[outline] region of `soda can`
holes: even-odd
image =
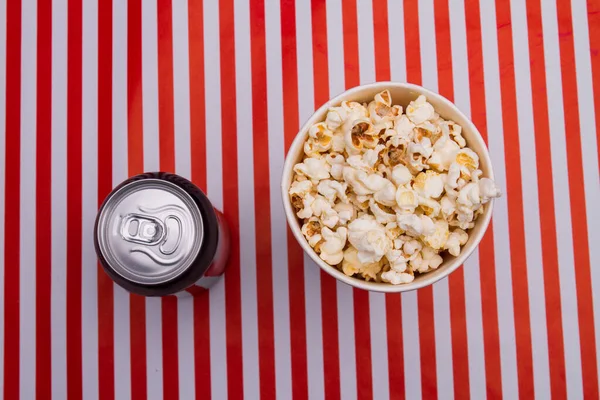
[[[160,172],[153,172],[135,176],[120,184],[107,196],[97,214],[94,230],[94,244],[99,261],[106,272],[116,283],[131,292],[147,296],[158,296],[190,294],[198,294],[209,288],[224,273],[229,251],[229,233],[227,225],[221,213],[215,209],[202,191],[188,180],[175,174]]]

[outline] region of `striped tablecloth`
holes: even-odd
[[[0,385],[5,399],[152,398],[331,398],[448,398],[463,399],[598,398],[598,344],[600,340],[600,188],[598,167],[600,116],[600,2],[580,0],[483,1],[471,0],[311,0],[0,0],[0,289]],[[349,87],[379,79],[419,83],[453,100],[475,123],[488,141],[497,179],[505,194],[496,204],[493,222],[477,252],[453,276],[419,292],[388,296],[352,289],[323,274],[301,251],[286,227],[278,186],[285,153],[301,123],[327,99]],[[173,171],[193,180],[225,214],[235,233],[228,273],[207,295],[191,299],[136,297],[115,286],[97,265],[92,242],[92,225],[99,204],[112,187],[133,174],[153,170]]]

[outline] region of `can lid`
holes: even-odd
[[[158,285],[171,281],[183,273],[194,261],[199,253],[204,236],[203,219],[200,210],[190,195],[178,186],[168,181],[157,179],[145,179],[131,182],[120,188],[105,202],[97,220],[97,246],[108,266],[116,273],[130,282],[145,285]]]

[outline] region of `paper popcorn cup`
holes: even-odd
[[[394,105],[406,106],[420,95],[424,95],[439,115],[445,119],[451,120],[462,126],[462,135],[466,140],[467,144],[479,157],[479,167],[483,172],[483,176],[494,179],[492,167],[487,147],[480,133],[473,123],[451,102],[442,96],[417,85],[394,82],[378,82],[353,88],[335,97],[319,108],[300,129],[288,152],[284,165],[281,186],[281,193],[288,223],[295,238],[303,249],[321,269],[335,278],[351,286],[371,291],[392,293],[410,291],[430,285],[445,277],[462,265],[479,244],[491,220],[493,205],[493,199],[483,206],[483,214],[476,219],[474,227],[468,231],[470,237],[457,258],[445,253],[443,262],[437,269],[423,274],[417,274],[413,282],[397,285],[380,282],[369,282],[346,275],[341,271],[323,261],[311,247],[301,232],[301,224],[292,206],[288,192],[294,176],[293,166],[302,161],[304,153],[304,144],[308,136],[310,127],[317,123],[325,120],[329,108],[340,105],[344,101],[370,102],[376,95],[387,88],[390,92]]]

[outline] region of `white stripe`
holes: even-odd
[[[191,180],[190,126],[189,58],[188,49],[188,6],[187,1],[173,3],[172,7],[173,47],[174,130],[175,134],[175,167],[176,173]],[[195,396],[194,351],[194,304],[193,299],[190,295],[177,299],[178,317],[178,362],[179,398],[191,398]]]
[[[434,9],[432,0],[418,0],[418,10],[420,50],[422,81],[422,85],[427,88],[437,91],[438,85],[437,66],[436,43],[435,30]]]
[[[305,303],[307,358],[308,393],[311,399],[317,399],[321,398],[325,392],[324,373],[324,354],[323,343],[322,314],[320,269],[308,255],[304,254]]]
[[[82,287],[82,327],[82,388],[84,396],[94,399],[98,397],[99,388],[98,375],[98,296],[97,277],[98,271],[96,254],[93,245],[93,230],[89,229],[94,223],[98,206],[98,193],[97,189],[98,167],[97,149],[98,145],[98,15],[98,6],[96,1],[91,0],[83,2],[82,17],[82,159]],[[77,166],[67,166],[72,169]],[[110,164],[110,159],[105,161]]]
[[[194,341],[194,304],[193,297],[189,295],[185,297],[177,299],[178,327],[178,357],[179,397],[183,399],[195,397]]]
[[[36,59],[37,12],[35,0],[24,0],[22,4],[21,25],[21,66],[20,147],[20,214],[19,218],[20,230],[20,254],[19,273],[20,277],[19,286],[20,295],[19,308],[20,319],[19,334],[19,348],[20,363],[13,368],[19,368],[20,392],[21,398],[35,398],[35,390],[36,364],[36,240],[35,236],[36,228],[36,88]]]
[[[159,171],[159,144],[158,121],[158,60],[157,37],[157,0],[147,0],[142,2],[141,12],[142,26],[142,86],[143,100],[142,104],[143,108],[143,135],[144,171]]]
[[[207,193],[214,207],[223,210],[221,122],[220,69],[219,26],[219,6],[217,1],[203,1],[205,69],[206,145]],[[227,398],[227,386],[226,339],[225,302],[224,285],[225,279],[221,279],[209,290],[210,324],[210,362],[212,399]]]
[[[51,313],[51,336],[52,398],[64,398],[66,391],[66,286],[66,154],[66,123],[67,98],[66,94],[67,82],[67,0],[54,0],[52,6],[52,118],[51,190],[52,230],[52,240]]]
[[[358,42],[358,46],[360,67],[359,71],[360,75],[360,84],[365,84],[375,82],[376,78],[375,65],[374,26],[372,2],[361,1],[357,1],[357,20]]]
[[[256,272],[256,249],[254,179],[252,111],[252,89],[250,43],[250,31],[249,2],[240,0],[236,0],[234,8],[236,84],[237,134],[238,169],[238,185],[240,228],[240,260],[243,267],[240,272],[241,286],[242,332],[243,382],[244,396],[251,398],[259,398],[258,336]]]
[[[544,271],[542,257],[538,189],[535,140],[535,132],[533,116],[529,50],[528,45],[527,12],[524,0],[516,0],[511,3],[511,15],[513,35],[517,107],[520,143],[523,199],[523,205],[528,275],[529,300],[531,325],[534,386],[536,396],[543,398],[550,396],[549,363],[545,296],[544,285]]]
[[[386,294],[372,292],[369,294],[370,316],[371,346],[372,364],[372,375],[373,399],[385,399],[390,397],[389,389],[390,385],[389,379],[388,360],[388,348],[386,310]]]
[[[2,188],[2,193],[0,196],[0,310],[4,310],[4,239],[5,197],[4,193],[6,193],[5,182],[6,159],[5,158],[5,138],[6,94],[6,63],[1,61],[0,66],[0,163],[0,188]],[[0,318],[0,361],[0,387],[4,387],[4,318]],[[0,29],[0,59],[6,60],[6,29]],[[0,0],[0,26],[6,27],[6,0]]]
[[[156,0],[142,1],[142,61],[143,65],[142,78],[143,106],[143,126],[144,170],[149,171],[157,171],[159,167],[158,101],[158,67],[157,62],[158,58],[157,39],[157,7]],[[161,399],[163,394],[162,330],[162,306],[160,298],[146,298],[146,362],[147,390],[149,399]]]
[[[333,98],[345,90],[345,76],[344,63],[343,40],[342,17],[342,9],[341,0],[329,0],[327,3],[326,15],[327,19],[327,29],[328,69],[330,98]]]
[[[405,397],[408,399],[420,399],[422,395],[421,386],[421,370],[420,349],[419,334],[417,293],[413,291],[401,294],[402,321],[402,325],[404,348],[403,347],[404,361]]]
[[[355,339],[353,305],[353,295],[352,288],[338,281],[336,281],[338,320],[338,332],[341,399],[352,399],[357,397]],[[345,90],[345,79],[343,44],[342,6],[340,0],[332,0],[327,3],[328,52],[330,87],[330,98]],[[307,280],[306,285],[310,284]]]
[[[275,367],[276,371],[276,394],[282,398],[290,398],[292,389],[290,333],[289,286],[288,280],[287,225],[279,191],[280,179],[284,161],[283,106],[281,36],[280,8],[278,0],[266,0],[265,5],[265,23],[267,83],[269,148],[270,192],[273,278],[274,314]]]
[[[452,335],[449,304],[450,299],[449,292],[448,279],[444,279],[433,285],[433,306],[436,361],[437,391],[440,398],[454,399],[454,389],[452,355]],[[423,86],[438,92],[437,50],[433,0],[419,0],[419,22],[421,49],[421,62],[423,82]],[[417,298],[421,294],[417,293]]]
[[[161,298],[153,297],[148,297],[146,300],[146,342],[147,366],[146,370],[147,380],[147,391],[149,399],[163,399],[163,371],[162,348],[162,324],[161,313],[162,307]]]
[[[495,201],[494,216],[494,230],[495,264],[499,328],[501,366],[503,395],[508,398],[514,398],[518,396],[514,317],[508,227],[507,194]],[[489,131],[488,143],[496,182],[501,188],[506,189],[506,180],[504,156],[504,140],[502,132],[502,121],[499,74],[498,49],[495,12],[495,5],[483,1],[480,7],[482,32],[484,79],[486,98],[486,105]]]
[[[223,211],[223,190],[221,126],[221,87],[220,64],[219,20],[219,2],[203,1],[204,31],[205,88],[206,148],[207,183],[207,193],[214,207]],[[211,327],[213,327],[211,314]]]
[[[485,399],[486,393],[485,362],[484,353],[480,277],[479,272],[479,255],[477,249],[463,265],[464,275],[465,302],[469,371],[469,383],[471,399]],[[454,101],[458,108],[469,117],[471,108],[470,95],[470,90],[464,6],[463,2],[450,2],[449,9],[450,27],[454,89]]]
[[[303,258],[305,289],[305,301],[306,337],[308,393],[310,398],[320,398],[324,392],[324,365],[321,290],[320,268],[305,254]],[[312,32],[312,17],[309,2],[297,2],[295,13],[297,49],[298,90],[299,121],[301,125],[313,114],[315,107],[319,106],[314,103],[314,90]]]
[[[552,168],[558,249],[558,260],[560,267],[561,298],[563,325],[567,394],[568,398],[581,398],[583,394],[581,370],[580,344],[577,305],[576,285],[574,271],[574,263],[570,200],[569,185],[569,172],[567,168],[566,142],[563,107],[562,82],[560,63],[560,51],[559,47],[556,4],[551,2],[542,2],[542,24],[544,36],[544,46],[546,66],[546,81],[548,92],[549,121],[551,142]]]
[[[392,81],[402,82],[406,81],[406,65],[404,27],[403,1],[388,1],[388,23],[390,51],[390,71]]]
[[[174,113],[175,169],[178,174],[188,179],[191,179],[190,124],[190,84],[189,79],[190,73],[189,69],[188,22],[188,4],[186,0],[172,3],[173,67],[173,101]]]
[[[588,239],[592,284],[592,293],[600,293],[600,270],[593,267],[600,264],[600,248],[595,244],[600,243],[600,235],[595,226],[600,219],[600,208],[596,206],[600,201],[599,169],[598,164],[596,120],[599,116],[595,116],[594,101],[600,101],[600,99],[594,99],[590,54],[590,48],[586,1],[572,0],[573,36],[575,51],[575,62],[577,77],[577,89],[579,96],[579,113],[581,127],[580,131],[582,148],[582,158],[585,187]],[[600,344],[600,296],[593,296],[596,347],[597,355]],[[598,372],[600,370],[600,357],[596,356]]]
[[[373,398],[378,399],[389,398],[389,378],[387,348],[387,334],[386,311],[385,295],[379,293],[371,292],[369,296],[371,344],[372,372],[372,382]],[[357,22],[359,43],[360,83],[364,84],[376,81],[373,12],[372,3],[359,1],[357,5]]]
[[[336,281],[337,296],[338,326],[339,357],[340,367],[340,373],[341,399],[353,399],[357,397],[356,357],[354,319],[353,309],[354,311],[353,293],[352,288],[340,281]]]
[[[452,360],[452,337],[451,322],[449,304],[449,286],[448,279],[444,279],[433,285],[434,324],[435,330],[436,366],[438,396],[442,399],[454,399],[454,381]]]
[[[314,98],[313,55],[312,46],[311,11],[307,2],[302,4],[299,1],[296,5],[295,15],[296,19],[297,62],[298,70],[298,92],[299,114],[299,123],[302,126],[306,120],[310,118],[315,109]]]
[[[113,21],[112,44],[113,48],[112,103],[113,122],[112,127],[112,155],[113,173],[112,182],[114,187],[128,178],[128,104],[127,81],[127,4],[119,1],[113,3]],[[130,337],[130,293],[114,283],[113,287],[114,351],[114,369],[115,399],[127,399],[131,397],[131,360]]]

